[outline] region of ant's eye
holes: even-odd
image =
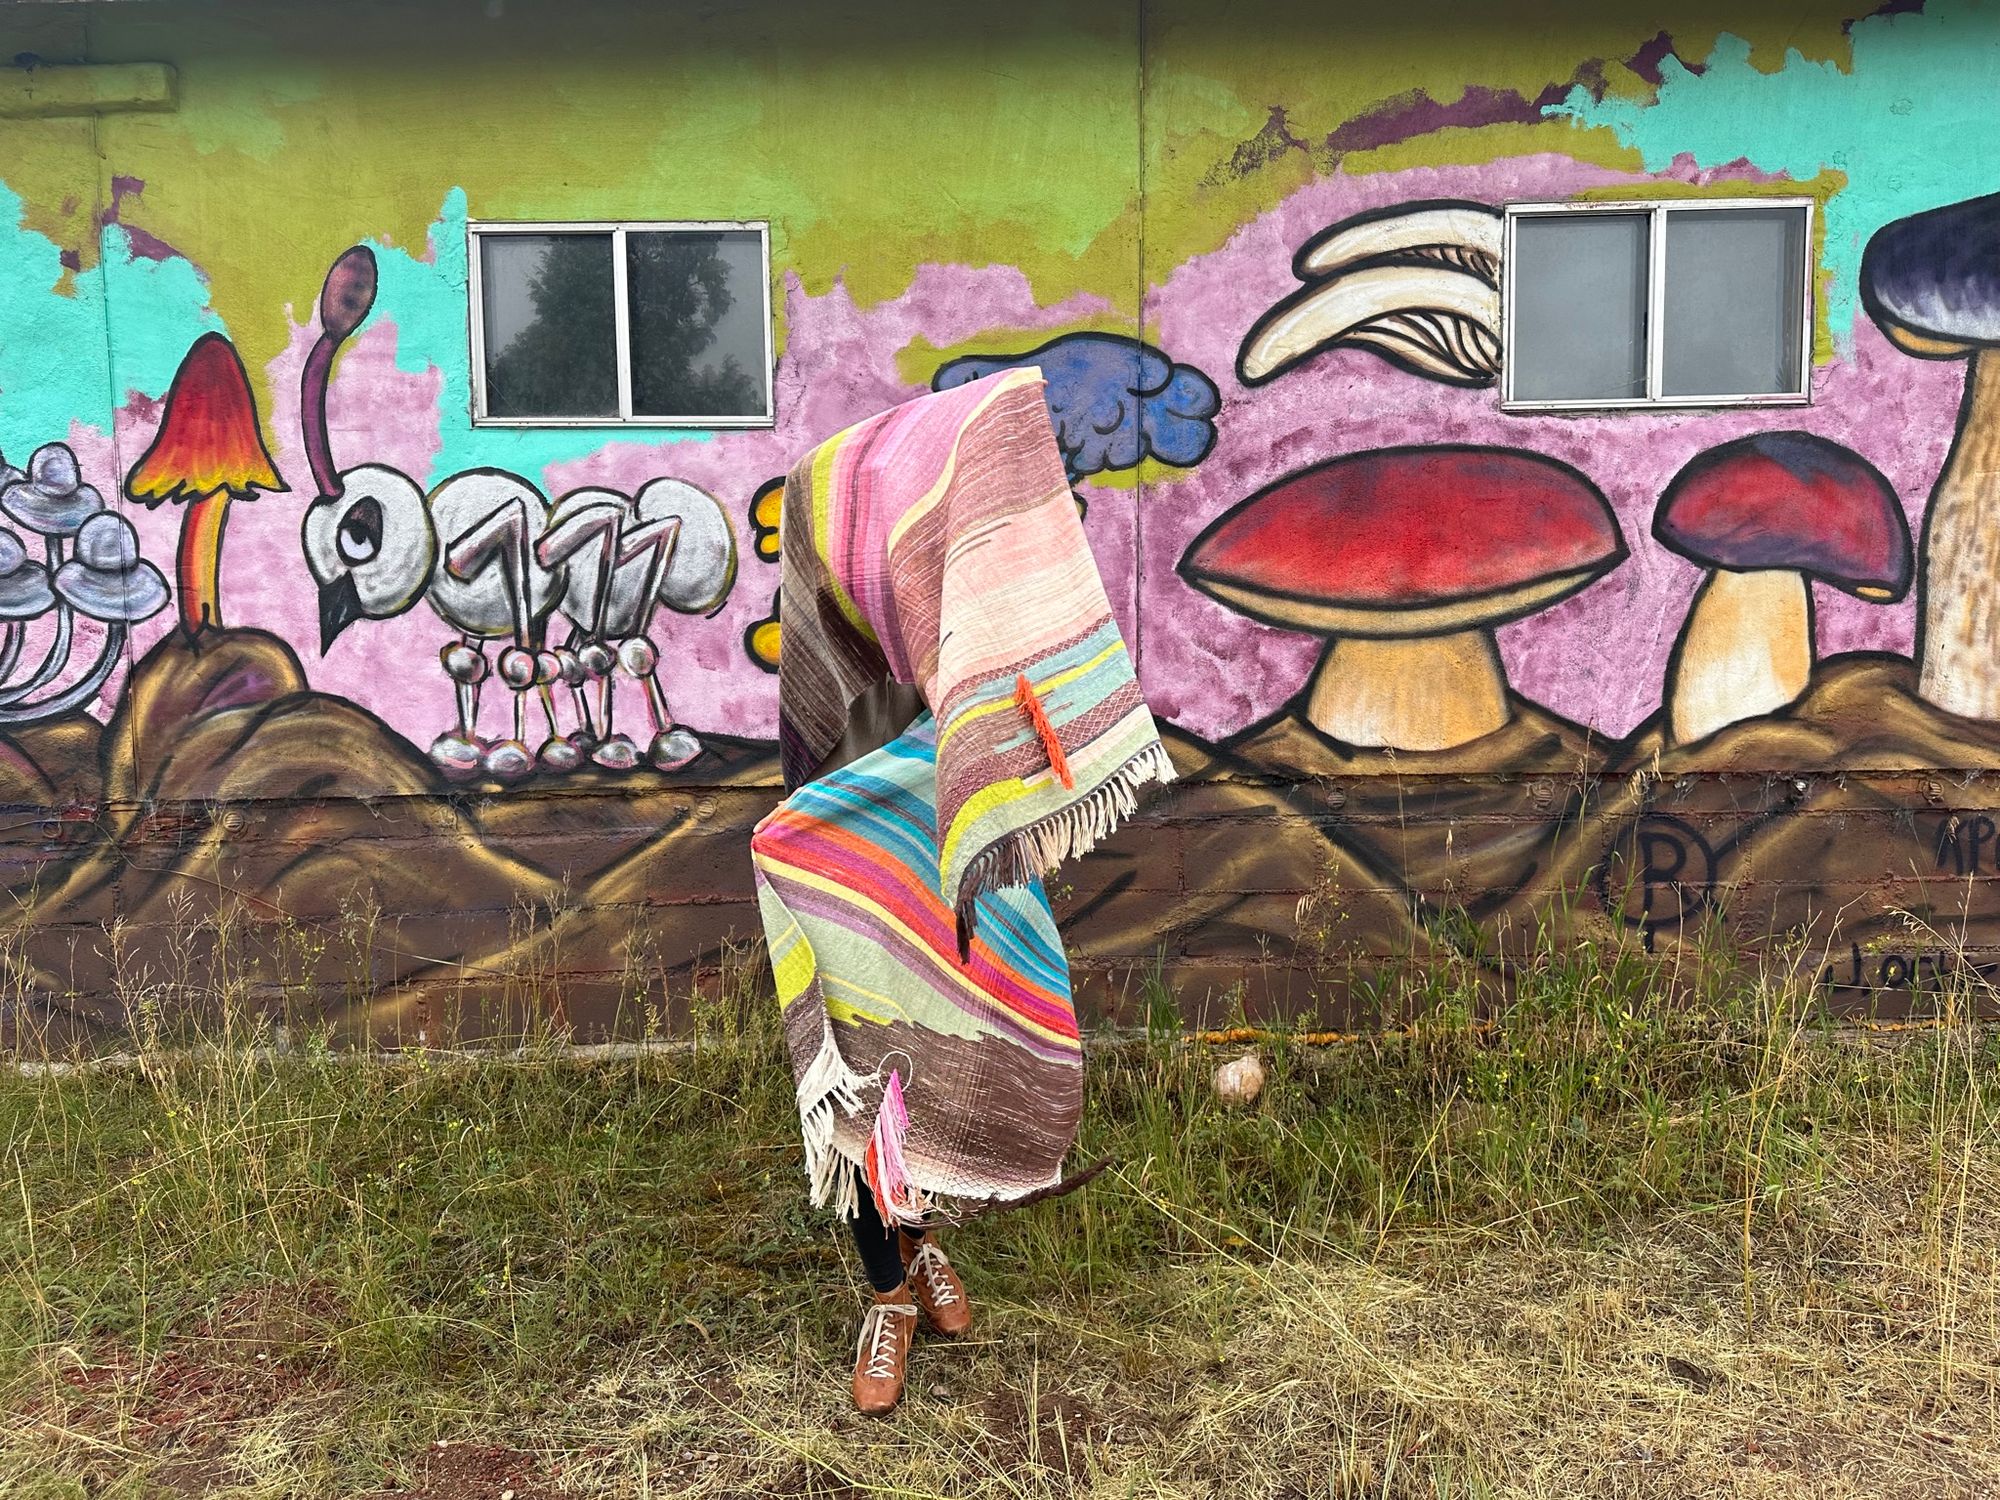
[[[350,566],[359,566],[375,559],[380,551],[383,527],[383,515],[380,503],[372,497],[364,497],[353,504],[342,517],[337,531],[336,544],[339,557]]]

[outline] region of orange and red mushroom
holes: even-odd
[[[1909,529],[1894,487],[1871,463],[1844,446],[1802,430],[1759,433],[1697,454],[1669,483],[1654,517],[1653,534],[1668,549],[1711,570],[1695,596],[1669,664],[1666,723],[1671,741],[1687,744],[1743,719],[1775,712],[1796,700],[1807,687],[1816,648],[1809,581],[1819,581],[1874,603],[1901,600],[1912,583],[1913,563]]]
[[[176,561],[176,582],[182,625],[189,635],[221,626],[219,576],[224,521],[231,501],[257,492],[286,492],[262,437],[255,400],[241,360],[230,340],[217,332],[198,338],[183,358],[169,391],[160,427],[151,445],[126,477],[126,497],[150,508],[165,503],[186,504]]]
[[[1450,749],[1505,727],[1514,712],[1492,628],[1573,594],[1621,562],[1627,552],[1616,519],[1598,488],[1577,470],[1540,454],[1500,447],[1431,446],[1369,451],[1337,458],[1277,482],[1218,518],[1188,548],[1178,570],[1195,587],[1263,623],[1334,637],[1306,693],[1303,715],[1318,732],[1350,745],[1420,751]]]

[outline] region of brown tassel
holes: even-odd
[[[1060,740],[1026,674],[1018,674],[1014,698],[1016,705],[1024,710],[1041,740],[1052,770],[1066,789],[1074,789],[1075,782]]]

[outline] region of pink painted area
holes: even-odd
[[[1814,403],[1806,408],[1574,417],[1503,415],[1496,390],[1459,390],[1409,375],[1360,348],[1329,351],[1253,390],[1233,377],[1238,343],[1262,313],[1296,288],[1291,256],[1310,235],[1356,212],[1427,198],[1454,197],[1493,203],[1560,198],[1647,179],[1544,154],[1480,166],[1324,179],[1243,227],[1221,250],[1178,266],[1149,296],[1145,315],[1163,349],[1211,374],[1223,393],[1217,445],[1205,461],[1187,476],[1149,488],[1140,501],[1141,676],[1157,713],[1205,737],[1223,737],[1274,711],[1300,689],[1325,645],[1320,638],[1260,626],[1195,592],[1174,571],[1189,541],[1222,511],[1283,476],[1338,454],[1401,444],[1478,443],[1528,448],[1568,462],[1594,479],[1612,502],[1632,554],[1624,564],[1581,594],[1498,632],[1514,688],[1555,711],[1611,735],[1624,735],[1657,707],[1668,654],[1702,572],[1653,542],[1652,507],[1673,473],[1714,443],[1762,430],[1798,427],[1848,445],[1884,471],[1914,523],[1948,448],[1964,374],[1962,365],[1914,360],[1896,351],[1865,321],[1853,330],[1851,351],[1814,371]],[[1879,607],[1823,587],[1815,589],[1820,654],[1863,649],[1910,650],[1915,603]]]
[[[224,550],[222,589],[228,623],[268,629],[292,644],[316,689],[348,698],[375,712],[416,743],[425,747],[456,715],[451,684],[436,663],[447,632],[424,603],[395,618],[350,627],[324,658],[319,653],[318,595],[301,547],[301,520],[316,495],[300,424],[300,382],[305,361],[320,329],[315,308],[309,322],[295,327],[288,348],[266,368],[272,398],[267,431],[275,460],[291,491],[232,509]],[[434,366],[415,374],[396,367],[397,329],[393,321],[380,317],[343,346],[327,396],[329,443],[336,463],[344,468],[366,463],[385,464],[422,482],[441,447],[438,412],[444,377]]]

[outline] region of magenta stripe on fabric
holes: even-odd
[[[969,961],[961,967],[956,955],[956,933],[932,891],[916,886],[905,866],[886,861],[870,865],[854,859],[847,851],[810,835],[801,838],[795,826],[786,842],[785,858],[792,864],[838,880],[854,893],[867,895],[891,909],[912,930],[944,971],[961,969],[977,983],[990,989],[998,1003],[1048,1029],[1067,1034],[1075,1032],[1074,1012],[1065,1000],[1059,1003],[990,958],[984,945],[974,945]],[[818,900],[813,888],[784,880],[781,870],[773,878],[787,889],[789,904],[803,904],[865,936],[870,930],[861,918],[853,918],[851,904],[830,895]],[[939,987],[941,992],[958,1004],[959,989]],[[892,883],[900,889],[896,894],[885,888]]]

